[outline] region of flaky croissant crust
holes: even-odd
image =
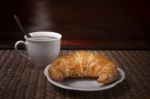
[[[61,81],[66,78],[71,77],[95,77],[99,78],[96,80],[100,83],[105,83],[103,84],[109,83],[113,81],[117,78],[117,65],[110,60],[106,57],[102,56],[98,54],[95,54],[89,51],[78,51],[68,55],[64,55],[54,61],[49,67],[49,74],[53,80],[60,81]]]

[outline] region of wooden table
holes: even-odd
[[[115,87],[111,89],[103,91],[91,92],[85,92],[71,91],[58,88],[49,83],[43,73],[43,68],[36,67],[32,65],[29,61],[20,55],[18,54],[13,50],[0,50],[0,99],[60,99],[64,98],[69,99],[77,99],[81,98],[86,99],[84,98],[91,99],[143,99],[150,99],[150,51],[137,51],[111,50],[91,50],[103,55],[105,55],[109,57],[114,61],[118,63],[119,67],[123,69],[126,73],[126,77],[124,81]],[[66,53],[73,52],[73,50],[64,50],[60,52],[62,54]]]

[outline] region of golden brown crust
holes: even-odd
[[[98,77],[97,81],[101,83],[109,83],[115,80],[117,76],[117,67],[115,63],[114,63],[106,57],[96,54],[93,53],[88,51],[78,51],[71,54],[62,56],[54,61],[51,65],[49,69],[49,74],[53,80],[60,81],[68,77]]]

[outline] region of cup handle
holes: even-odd
[[[28,59],[30,59],[28,56],[21,52],[18,48],[19,44],[24,44],[26,47],[26,43],[24,41],[20,40],[21,41],[17,41],[15,44],[15,50],[20,54]]]

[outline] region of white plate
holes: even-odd
[[[54,85],[61,88],[70,90],[85,91],[97,91],[109,89],[115,86],[121,82],[125,79],[125,73],[119,68],[118,67],[119,74],[118,79],[113,82],[109,84],[105,84],[105,85],[101,83],[99,83],[95,80],[97,79],[90,79],[84,78],[86,79],[82,78],[81,79],[79,78],[72,78],[64,80],[59,82],[52,80],[48,73],[48,70],[49,66],[47,66],[44,71],[45,76],[46,76],[48,81]]]

